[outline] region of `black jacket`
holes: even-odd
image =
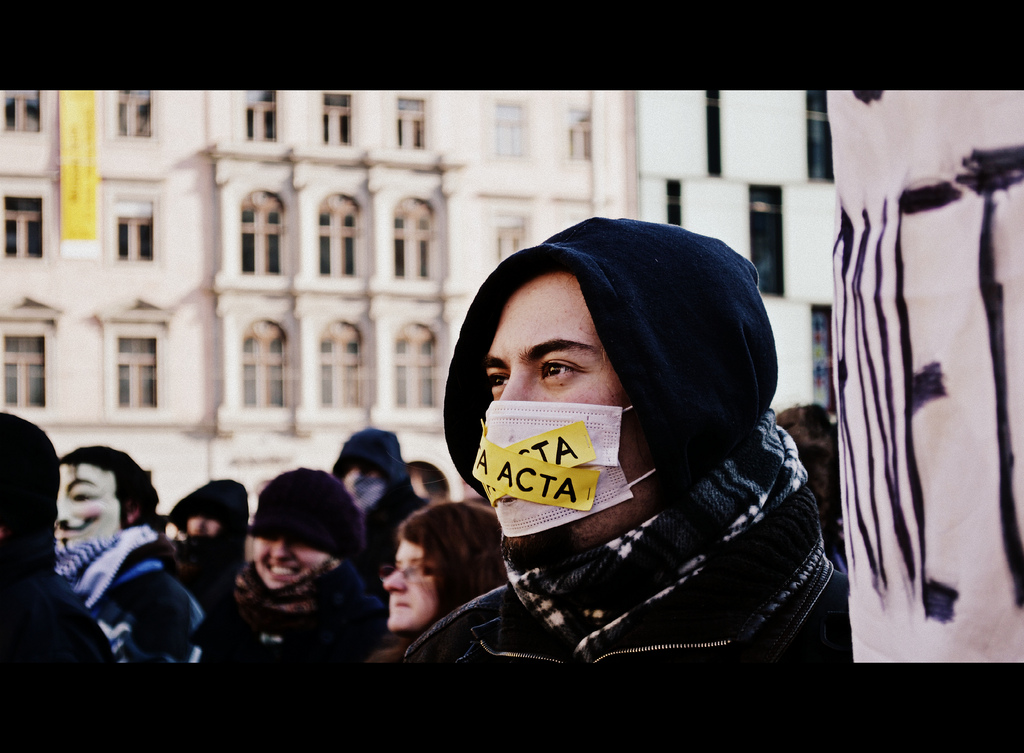
[[[0,663],[17,662],[112,662],[113,658],[106,637],[65,580],[54,571],[55,558],[53,533],[47,530],[11,539],[0,546]]]
[[[699,574],[679,587],[597,661],[712,662],[798,661],[811,662],[848,662],[853,659],[847,606],[848,584],[845,575],[834,570],[823,551],[817,531],[817,509],[812,493],[802,489],[746,532],[732,540],[706,562]],[[440,621],[410,647],[405,660],[410,663],[541,662],[573,662],[572,648],[547,631],[524,608],[509,585],[476,599]]]
[[[482,285],[468,311],[449,369],[444,406],[445,435],[453,461],[465,480],[483,496],[482,484],[472,476],[483,419],[493,396],[483,365],[509,296],[524,283],[550,270],[568,270],[575,276],[606,354],[633,406],[653,458],[659,490],[696,532],[684,556],[707,554],[710,559],[619,642],[620,658],[770,660],[797,657],[850,659],[849,641],[832,635],[848,631],[845,578],[836,574],[823,556],[816,504],[810,492],[798,493],[720,548],[727,527],[743,513],[740,494],[691,495],[695,483],[709,477],[753,432],[771,406],[777,384],[778,366],[772,329],[758,288],[756,267],[721,241],[669,225],[594,217],[504,260]],[[570,659],[572,647],[560,645],[509,593],[499,598],[493,594],[445,619],[409,648],[408,661],[483,661],[486,651],[536,653],[561,660]],[[689,648],[653,649],[662,644]]]
[[[350,562],[344,561],[317,581],[318,591],[317,611],[320,619],[317,627],[311,630],[286,632],[279,643],[264,642],[241,617],[232,592],[216,606],[192,637],[201,650],[200,663],[307,663],[362,662],[376,645],[387,629],[387,613],[382,603],[376,598],[365,594],[363,585]]]
[[[346,442],[334,467],[334,475],[342,477],[346,463],[357,460],[371,463],[383,472],[387,485],[384,495],[365,515],[366,547],[352,560],[369,593],[378,597],[387,606],[389,598],[378,576],[380,565],[393,564],[397,546],[395,536],[398,526],[413,512],[426,505],[426,501],[416,495],[405,463],[402,458],[398,439],[394,433],[372,428],[367,428],[352,435]]]

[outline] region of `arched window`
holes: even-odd
[[[361,376],[361,362],[362,354],[360,333],[356,327],[347,323],[335,322],[329,325],[320,342],[321,403],[322,407],[355,407],[362,405]]]
[[[394,273],[396,278],[413,278],[428,279],[431,275],[432,253],[432,221],[430,206],[421,200],[407,199],[401,203],[395,215],[394,226]]]
[[[435,393],[435,384],[436,346],[433,334],[430,329],[422,325],[414,324],[406,327],[396,342],[395,358],[396,374],[396,406],[401,407],[432,407],[436,404]]]
[[[285,334],[279,325],[268,321],[254,323],[246,334],[243,345],[243,384],[244,404],[248,407],[283,407],[285,403]]]
[[[242,229],[242,273],[247,274],[282,274],[281,252],[283,232],[283,206],[276,195],[265,192],[255,192],[246,198],[242,205],[241,215]]]
[[[321,205],[319,213],[319,274],[323,276],[347,277],[356,276],[356,242],[358,230],[358,207],[351,198],[339,195],[327,197]]]

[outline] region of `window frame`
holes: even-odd
[[[160,390],[158,350],[160,346],[158,337],[151,335],[117,333],[114,338],[115,346],[117,407],[121,410],[155,410],[161,406],[162,401]],[[152,342],[152,351],[124,351],[121,345],[125,342]],[[151,401],[147,399],[144,375],[147,369],[151,370]],[[127,400],[124,399],[125,379],[123,373],[127,373]]]
[[[47,338],[44,333],[32,334],[21,332],[10,332],[5,329],[0,337],[3,348],[4,377],[3,404],[5,408],[24,408],[43,409],[47,407]],[[41,347],[38,352],[23,350],[9,350],[9,343],[13,340],[38,340]],[[31,373],[32,366],[38,366],[40,373],[38,380],[40,384],[41,398],[40,402],[33,402],[32,398],[33,392],[32,383],[35,378]],[[9,389],[10,369],[14,366],[14,401],[9,400]]]
[[[279,130],[277,116],[277,90],[245,90],[245,128],[246,140],[252,142],[277,142]],[[261,99],[253,95],[270,94],[270,99]],[[271,134],[267,136],[268,124]]]
[[[495,221],[495,234],[497,257],[499,263],[518,251],[526,247],[527,227],[527,218],[521,215],[509,214],[500,214]]]
[[[16,196],[4,193],[5,246],[4,259],[42,259],[45,255],[43,196]],[[38,210],[32,209],[9,209],[7,203],[11,201],[31,201],[38,202],[39,206]],[[39,255],[31,254],[31,224],[37,224]],[[13,222],[15,230],[14,237],[15,254],[8,254],[10,235],[9,223]]]
[[[347,92],[323,91],[322,95],[323,115],[323,144],[330,146],[351,146],[353,142],[352,131],[353,120],[352,115],[352,94]],[[334,105],[328,104],[327,99],[333,96],[347,97],[346,105]],[[347,131],[347,141],[344,137]]]
[[[425,150],[426,146],[426,100],[422,98],[408,97],[398,97],[396,105],[397,135],[397,145],[399,149]],[[412,104],[418,102],[419,108],[403,107],[403,104]]]
[[[117,134],[121,138],[133,139],[140,138],[151,138],[153,134],[153,90],[117,90],[116,114]],[[144,107],[146,114],[144,118],[139,116]]]
[[[4,131],[10,133],[39,133],[42,129],[42,90],[10,90],[12,96],[8,96],[8,91],[4,91],[5,107],[5,122]],[[35,118],[35,128],[25,127],[30,121],[28,111],[28,104],[31,100],[35,102],[36,113]],[[13,107],[14,122],[12,127],[8,127],[8,107]],[[34,91],[35,99],[24,96]]]
[[[403,328],[394,342],[393,351],[394,356],[395,400],[395,407],[401,410],[433,409],[438,407],[438,381],[437,377],[438,347],[437,338],[432,329],[425,324],[413,323]],[[417,400],[410,405],[410,387]],[[430,345],[430,353],[423,354],[423,345]]]
[[[360,261],[361,249],[360,239],[361,229],[361,219],[359,205],[353,197],[343,194],[332,194],[321,202],[318,212],[318,239],[316,263],[317,275],[324,278],[341,279],[352,279],[359,276],[361,265]],[[328,271],[324,273],[325,251]],[[352,217],[352,225],[345,224],[348,217]],[[327,226],[323,222],[325,215],[328,219]],[[351,273],[347,270],[351,260]]]
[[[142,199],[117,198],[113,204],[113,209],[116,239],[114,257],[118,262],[129,263],[135,262],[152,263],[156,258],[156,226],[155,221],[156,201],[148,198]],[[149,240],[149,257],[142,255],[143,245],[143,228],[148,228]],[[126,254],[122,256],[122,226],[127,240]],[[140,212],[134,208],[148,206],[148,213]]]
[[[568,110],[567,116],[568,122],[568,156],[571,161],[592,161],[592,112],[590,108],[578,107],[573,107]],[[575,116],[580,114],[585,115],[582,119]]]
[[[242,383],[241,402],[243,409],[250,410],[285,408],[289,406],[287,369],[288,361],[287,349],[288,339],[283,327],[278,323],[268,320],[259,320],[250,325],[242,336],[241,349],[241,379]],[[249,400],[249,369],[252,373],[252,389],[253,401]],[[279,391],[280,402],[273,401],[275,384]],[[280,342],[280,351],[275,353],[272,346],[274,342]],[[251,353],[247,348],[249,341],[255,343]],[[276,369],[280,370],[280,377],[272,376]]]
[[[284,203],[278,195],[272,192],[258,190],[249,194],[243,199],[240,209],[240,271],[242,275],[281,277],[286,274],[285,251],[285,212]],[[252,235],[252,270],[247,270],[247,238]],[[277,269],[273,272],[271,263],[274,257],[271,250],[276,245],[276,255]],[[246,221],[246,211],[253,211],[253,221]],[[270,220],[275,211],[278,215],[278,222],[273,224]],[[268,228],[277,228],[272,233]],[[276,237],[276,244],[271,242]]]
[[[827,93],[823,90],[808,90],[806,95],[807,101],[806,123],[807,127],[807,167],[809,180],[834,181],[831,129],[827,111]]]
[[[782,188],[778,186],[751,185],[749,189],[750,201],[750,258],[758,272],[758,288],[762,293],[783,296],[785,292],[784,258],[783,195]]]
[[[400,202],[393,215],[393,248],[392,271],[395,280],[428,280],[433,279],[435,264],[434,214],[431,205],[422,199],[409,198]],[[417,270],[417,274],[406,274],[409,269]],[[425,219],[428,225],[425,229],[420,226]]]
[[[318,343],[319,407],[328,410],[338,410],[363,407],[365,401],[363,337],[358,326],[349,322],[336,321],[329,324],[320,337]],[[328,400],[325,388],[329,384],[331,393]],[[331,345],[331,352],[326,352],[324,347],[327,343]],[[354,343],[355,350],[350,349]]]
[[[495,136],[494,148],[496,156],[517,158],[525,156],[525,126],[526,118],[525,109],[522,104],[506,102],[497,102],[495,106],[494,116],[495,128],[494,132]],[[502,112],[516,111],[517,117],[513,118],[503,117]]]
[[[705,90],[707,168],[709,176],[721,177],[722,173],[721,128],[721,90]]]

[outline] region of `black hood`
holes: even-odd
[[[344,445],[333,470],[334,475],[341,477],[343,466],[348,462],[357,460],[371,463],[380,469],[386,478],[389,489],[409,481],[408,469],[401,455],[400,445],[397,437],[394,433],[370,427],[353,434]]]
[[[232,480],[214,480],[188,495],[178,503],[169,515],[171,522],[183,532],[186,528],[188,519],[194,515],[202,515],[216,519],[224,526],[224,533],[229,536],[244,537],[248,528],[249,517],[248,494],[242,484]]]
[[[561,266],[576,275],[599,336],[623,386],[632,401],[653,455],[662,488],[672,497],[680,500],[692,484],[731,453],[769,407],[777,385],[777,361],[773,335],[758,287],[755,266],[718,240],[692,233],[679,227],[621,219],[592,218],[552,237],[539,246],[520,251],[501,263],[482,285],[469,310],[453,355],[445,396],[445,434],[452,458],[464,479],[482,495],[483,490],[471,472],[491,391],[482,364],[492,342],[503,306],[513,291],[538,275]]]

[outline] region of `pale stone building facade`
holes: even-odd
[[[68,98],[55,91],[5,92],[6,126],[0,133],[0,193],[4,198],[7,246],[0,260],[0,335],[5,361],[4,409],[42,425],[61,454],[83,445],[103,444],[125,450],[151,472],[164,510],[211,478],[233,478],[247,485],[253,500],[261,485],[283,471],[301,466],[330,469],[345,438],[369,424],[396,432],[419,480],[442,479],[420,488],[462,500],[465,488],[450,462],[442,433],[441,408],[449,355],[474,290],[500,258],[591,215],[636,216],[635,101],[629,92],[253,91],[97,91]]]

